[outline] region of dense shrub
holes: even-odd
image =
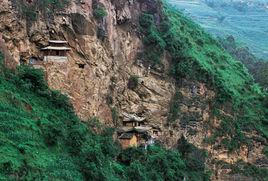
[[[267,156],[265,157],[268,157],[268,146],[265,146],[263,150],[263,154]]]
[[[232,171],[231,175],[232,174],[242,174],[246,176],[254,178],[254,179],[263,181],[267,180],[268,176],[268,169],[266,168],[258,167],[249,163],[246,163],[240,160],[241,161],[236,162],[235,164],[231,165]]]
[[[24,15],[28,21],[32,22],[37,20],[37,15],[36,11],[33,10],[26,7],[25,8],[23,12]]]
[[[238,44],[235,40],[233,36],[229,36],[224,39],[220,38],[219,37],[219,41],[225,50],[228,52],[238,60],[242,62],[248,69],[249,71],[253,76],[256,82],[258,83],[265,88],[268,88],[268,62],[264,60],[260,59],[259,59],[253,54],[250,51],[247,47],[240,47]]]
[[[95,18],[99,20],[105,17],[106,15],[107,17],[107,11],[106,10],[103,6],[99,5],[95,5],[93,8],[93,14]]]
[[[32,22],[37,20],[38,12],[42,12],[45,17],[49,14],[53,14],[56,11],[58,11],[69,5],[70,1],[71,0],[37,0],[30,3],[30,5],[26,2],[23,0],[12,0],[13,5],[21,15],[25,17],[28,22]]]
[[[131,148],[123,151],[121,157],[121,158],[126,165],[129,165],[128,172],[131,181],[132,180],[181,180],[185,179],[194,180],[208,180],[208,175],[205,171],[203,167],[195,168],[197,170],[193,170],[191,167],[187,168],[187,164],[189,164],[186,159],[185,161],[181,158],[181,154],[177,151],[173,150],[174,151],[168,151],[162,148],[155,146],[147,148],[149,150],[145,150],[141,148]],[[196,171],[196,174],[193,173]]]
[[[63,108],[67,111],[69,112],[73,112],[73,107],[69,100],[69,99],[66,95],[62,94],[58,91],[53,90],[49,92],[51,94],[47,95],[50,97],[48,97],[51,102],[55,105],[55,107],[59,108]]]
[[[56,145],[58,141],[58,137],[62,136],[62,134],[60,128],[59,128],[54,125],[55,126],[48,124],[46,125],[42,125],[43,129],[42,130],[44,136],[45,142],[48,146],[54,146]]]
[[[192,144],[188,143],[184,136],[183,136],[178,140],[177,147],[177,148],[182,155],[182,158],[186,161],[186,166],[190,169],[194,171],[205,170],[205,162],[207,155],[205,151],[199,149]]]
[[[268,95],[266,95],[263,101],[264,106],[268,109]]]
[[[134,90],[138,87],[139,83],[139,77],[135,75],[131,75],[128,81],[128,88],[132,90]]]
[[[140,16],[139,21],[140,26],[146,30],[150,28],[154,23],[154,16],[152,14],[144,13]]]
[[[161,59],[160,59],[163,53],[166,46],[166,42],[162,39],[160,32],[157,27],[154,20],[154,16],[151,14],[147,13],[143,13],[140,17],[139,22],[141,29],[141,30],[144,34],[143,42],[146,45],[145,50],[143,53],[143,59],[153,65],[159,64],[161,63]]]
[[[43,71],[26,66],[20,66],[18,69],[18,84],[20,84],[20,86],[28,90],[36,92],[42,92],[48,89],[47,83],[46,82],[44,78],[44,74]]]

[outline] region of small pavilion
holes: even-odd
[[[64,62],[68,60],[67,53],[72,49],[68,47],[68,43],[67,41],[59,40],[49,40],[49,46],[45,47],[41,49],[44,53],[44,61],[53,62]]]
[[[123,113],[124,117],[123,122],[123,126],[128,127],[134,127],[141,126],[145,124],[146,118],[137,116],[135,114],[131,114]]]

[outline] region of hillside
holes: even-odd
[[[1,101],[0,106],[0,135],[1,142],[0,151],[0,180],[7,180],[97,180],[101,181],[106,180],[174,180],[186,178],[193,180],[208,180],[209,174],[205,172],[204,163],[194,159],[189,159],[181,156],[180,150],[166,150],[158,146],[151,147],[147,151],[142,148],[123,150],[112,139],[113,129],[101,125],[96,118],[91,120],[86,124],[82,124],[73,112],[66,96],[62,95],[58,92],[49,90],[43,78],[43,73],[39,70],[32,69],[28,67],[19,67],[15,74],[3,67],[3,58],[1,54],[0,58],[1,62],[0,72],[1,76],[0,97]],[[191,148],[191,152],[200,151],[188,143],[183,144]],[[98,134],[90,129],[98,130]],[[193,168],[191,164],[198,164]]]
[[[247,46],[257,57],[262,58],[266,60],[268,56],[268,51],[267,47],[268,37],[267,23],[268,17],[267,1],[232,1],[226,0],[222,1],[212,0],[184,1],[176,0],[170,0],[169,2],[190,17],[204,28],[215,36],[219,36],[223,38],[230,35],[234,36],[243,46]]]
[[[267,90],[268,86],[268,62],[258,58],[253,54],[250,51],[247,47],[241,47],[235,40],[233,36],[230,36],[224,39],[219,39],[219,41],[226,51],[228,52],[238,60],[242,62],[253,76],[255,81],[260,84],[263,88]]]
[[[168,4],[157,0],[151,0],[130,2],[122,0],[54,1],[41,1],[5,0],[0,7],[0,50],[5,56],[1,56],[0,117],[0,130],[2,142],[0,149],[1,158],[0,165],[1,179],[20,180],[178,180],[226,180],[245,179],[266,180],[268,176],[267,164],[268,108],[267,95],[254,81],[246,68],[223,49],[217,41],[200,27]],[[124,130],[125,122],[129,117],[133,120],[145,120],[145,126],[153,127],[157,132],[153,144],[147,145],[149,141],[127,149],[122,149],[122,137],[133,140],[140,139],[141,126],[134,135]],[[58,52],[63,49],[67,52]]]

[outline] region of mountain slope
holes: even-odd
[[[221,39],[219,40],[223,47],[232,55],[238,60],[239,60],[247,67],[249,71],[253,76],[256,82],[266,89],[267,91],[268,83],[268,75],[267,77],[268,71],[268,62],[261,59],[259,59],[250,52],[250,50],[246,47],[242,47],[238,45],[234,38],[235,37],[230,36],[225,39]]]
[[[164,17],[157,30],[152,22],[148,21],[150,15],[144,15],[147,23],[141,22],[147,29],[144,42],[149,47],[158,47],[156,55],[150,57],[157,57],[161,56],[161,48],[170,53],[172,61],[171,72],[178,82],[183,80],[203,82],[216,92],[215,98],[211,103],[211,117],[209,121],[203,125],[212,132],[205,136],[204,141],[213,146],[215,150],[225,148],[231,152],[241,149],[243,146],[250,147],[261,140],[266,144],[267,138],[267,107],[264,106],[264,99],[265,95],[259,86],[255,84],[252,77],[242,63],[236,60],[223,50],[220,44],[198,26],[173,9],[166,5],[164,12]],[[192,119],[198,119],[193,115],[187,122],[179,105],[184,103],[184,96],[174,97],[178,99],[176,103],[170,105],[177,108],[171,107],[171,110],[178,109],[180,110],[170,112],[175,115],[175,119],[169,124],[176,127],[178,122],[186,121],[186,125],[191,126]],[[183,85],[177,84],[179,92]],[[267,169],[263,175],[267,179]],[[261,156],[263,160],[266,160],[266,156]],[[219,119],[216,124],[213,119]],[[261,170],[255,177],[262,172]],[[257,179],[263,179],[262,176]]]
[[[67,1],[33,1],[29,5],[21,0],[5,1],[1,7],[0,30],[3,35],[6,59],[5,63],[26,64],[33,58],[42,60],[42,47],[47,45],[48,39],[57,39],[66,40],[72,49],[68,55],[68,62],[61,64],[43,62],[46,77],[49,87],[60,90],[69,96],[74,106],[75,113],[85,121],[83,125],[76,116],[65,97],[54,91],[49,90],[41,73],[26,66],[20,66],[14,73],[2,68],[1,84],[3,121],[1,134],[6,143],[1,148],[4,159],[0,167],[3,171],[2,177],[6,179],[23,178],[31,180],[39,178],[52,180],[125,180],[208,180],[208,169],[212,171],[212,179],[230,180],[238,175],[242,178],[249,179],[254,178],[262,180],[267,178],[267,149],[267,100],[264,93],[259,86],[255,84],[245,67],[224,51],[218,43],[200,27],[166,4],[155,0],[137,1],[133,2],[121,0],[117,1],[109,0],[80,2],[71,0],[66,4],[60,4]],[[104,129],[105,125],[120,129],[125,113],[138,115],[146,118],[149,124],[159,128],[158,142],[162,147],[154,146],[146,150],[142,148],[134,148],[122,150],[112,141],[113,129]],[[9,136],[8,128],[13,133]],[[95,120],[97,116],[101,123]]]
[[[232,117],[234,124],[238,124],[238,130],[232,134],[242,134],[243,128],[247,123],[245,129],[249,129],[261,131],[263,135],[267,137],[267,127],[262,125],[267,123],[267,118],[265,114],[265,108],[262,107],[262,102],[260,101],[265,95],[259,86],[255,84],[252,77],[242,63],[236,60],[223,50],[219,43],[206,33],[198,26],[187,19],[175,10],[166,5],[164,12],[164,16],[165,16],[159,26],[159,29],[153,28],[155,26],[153,21],[148,21],[150,15],[144,15],[145,26],[143,27],[149,29],[145,34],[145,43],[148,46],[161,47],[171,54],[172,60],[171,70],[173,74],[178,81],[183,78],[196,81],[204,82],[216,91],[216,97],[212,107],[218,113],[217,109],[223,109],[225,103],[231,103],[230,110],[230,114],[235,114],[239,112],[243,112],[243,114]],[[157,53],[161,55],[161,51],[157,51]],[[234,135],[235,138],[240,138],[238,137]]]

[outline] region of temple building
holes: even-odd
[[[127,133],[123,133],[118,137],[120,138],[118,138],[121,145],[123,149],[125,149],[131,147],[137,147],[138,145],[138,139],[135,133],[131,132],[125,132]]]
[[[146,119],[142,117],[139,117],[133,114],[131,114],[123,113],[124,117],[123,122],[123,126],[128,127],[135,127],[145,125],[145,121]]]
[[[72,49],[68,47],[68,43],[67,41],[57,40],[49,40],[49,46],[46,47],[41,49],[44,53],[44,61],[47,62],[56,62],[60,63],[68,61],[68,58],[67,53]]]
[[[153,145],[158,136],[161,131],[159,128],[146,124],[146,118],[137,116],[138,115],[133,114],[123,113],[124,119],[123,117],[122,123],[123,121],[123,126],[119,129],[117,131],[117,137],[123,149],[130,147],[144,146],[146,150],[148,145]]]

